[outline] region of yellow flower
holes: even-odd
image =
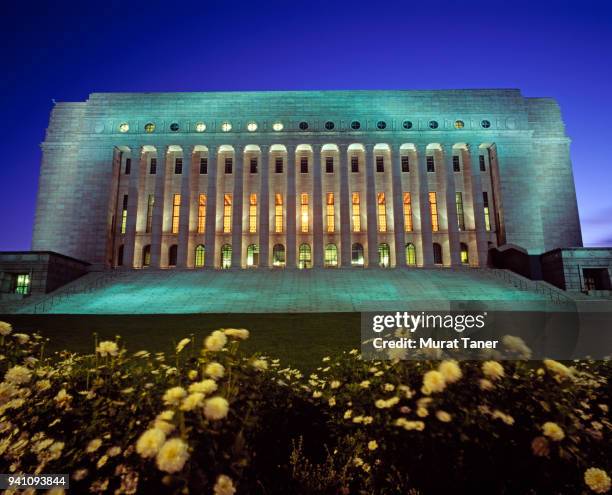
[[[187,338],[183,338],[178,344],[176,347],[176,352],[179,353],[191,342],[191,339]]]
[[[336,401],[335,397],[331,397],[328,402],[329,406],[333,407],[334,406],[336,405]]]
[[[416,412],[417,416],[418,416],[422,418],[427,417],[429,413],[427,409],[423,407],[418,407]]]
[[[348,409],[350,410],[345,411],[344,415],[344,419],[350,419],[352,415],[352,410]]]
[[[489,380],[487,379],[480,379],[479,382],[479,386],[481,390],[486,391],[491,390],[495,387],[493,383]]]
[[[505,424],[510,425],[510,426],[514,424],[514,419],[513,417],[502,412],[498,410],[496,410],[492,413],[492,417],[496,419],[501,419]]]
[[[452,419],[451,415],[447,412],[442,410],[440,410],[436,412],[436,417],[439,421],[444,422],[446,423],[451,421]]]
[[[175,473],[182,470],[189,456],[188,450],[188,446],[181,438],[172,438],[174,439],[167,440],[159,450],[156,459],[158,468],[163,471],[170,473]]]
[[[205,369],[205,373],[206,375],[216,379],[221,378],[224,376],[224,372],[225,370],[223,366],[219,363],[215,362],[212,362],[207,365]]]
[[[181,386],[177,386],[171,388],[166,391],[163,397],[163,401],[165,405],[174,406],[178,406],[187,394],[185,390]]]
[[[523,339],[517,336],[507,335],[502,338],[503,345],[511,351],[517,354],[519,358],[524,359],[529,359],[532,354],[531,350],[525,343]]]
[[[423,386],[422,391],[425,395],[429,395],[429,394],[443,391],[446,385],[446,382],[444,376],[441,372],[434,370],[430,370],[424,374],[423,381]]]
[[[444,379],[448,383],[453,383],[459,380],[462,376],[462,372],[458,364],[455,360],[444,360],[439,366],[438,371],[443,375]]]
[[[190,370],[187,375],[189,379],[193,381],[193,380],[197,379],[198,375],[198,374],[197,370]]]
[[[166,439],[166,433],[160,429],[156,428],[152,428],[141,434],[136,443],[136,451],[141,457],[146,458],[154,457],[159,451],[162,446],[163,446]]]
[[[358,467],[363,465],[363,460],[359,457],[355,457],[353,461],[353,464]]]
[[[22,345],[27,343],[30,339],[29,335],[21,333],[17,333],[13,334],[13,336],[17,341],[18,343]]]
[[[229,409],[229,403],[225,398],[218,396],[206,400],[204,411],[205,416],[210,420],[219,420],[224,418],[227,416]]]
[[[218,387],[215,381],[211,379],[206,379],[199,382],[192,383],[188,389],[190,393],[197,393],[208,394],[216,391]]]
[[[92,453],[99,449],[102,443],[102,440],[98,438],[91,440],[88,444],[85,450],[88,453]]]
[[[370,451],[373,451],[377,449],[378,448],[378,444],[377,444],[376,440],[372,440],[368,442],[367,446]]]
[[[356,349],[351,349],[351,351],[349,351],[349,355],[357,355],[359,351]]]
[[[363,422],[363,416],[359,415],[357,416],[355,416],[352,421],[354,422],[352,423],[356,423],[358,424]]]
[[[254,368],[259,371],[263,371],[268,369],[268,363],[266,360],[262,359],[255,359],[252,363],[253,368]]]
[[[198,392],[194,392],[196,393],[192,393],[184,399],[181,405],[180,409],[184,411],[191,411],[198,407],[202,405],[204,398],[204,394]]]
[[[219,475],[213,488],[214,495],[235,495],[236,489],[233,483],[232,479],[225,475]]]
[[[163,420],[158,420],[158,419],[154,421],[154,423],[153,428],[158,429],[162,431],[167,435],[169,435],[175,428],[174,424],[168,422]]]
[[[393,384],[387,383],[383,386],[384,391],[390,392],[395,390],[395,386]]]
[[[225,334],[220,330],[216,330],[209,336],[205,340],[204,344],[206,349],[213,352],[220,351],[225,346],[227,342],[227,338]]]
[[[112,341],[103,341],[99,343],[97,349],[96,347],[96,352],[100,354],[103,358],[108,355],[111,356],[116,356],[118,353],[118,347],[116,343]]]
[[[504,375],[504,370],[503,366],[499,363],[495,361],[485,361],[482,365],[482,370],[484,375],[492,380],[496,380],[501,379]]]
[[[65,389],[61,389],[58,393],[54,399],[60,407],[67,407],[72,399],[72,397]]]
[[[555,378],[559,381],[563,379],[569,379],[573,378],[573,374],[572,370],[563,364],[557,361],[550,359],[545,359],[543,362],[548,370],[555,374]]]
[[[24,366],[16,365],[6,371],[4,378],[6,382],[17,385],[24,384],[29,382],[31,378],[31,371]]]
[[[245,329],[237,329],[229,328],[231,329],[226,329],[223,331],[226,336],[239,340],[245,340],[249,338],[249,331]]]
[[[363,471],[367,473],[368,472],[370,471],[371,467],[368,463],[364,463],[362,466]]]
[[[546,436],[555,441],[561,441],[565,436],[563,429],[553,422],[547,422],[542,426],[543,434]]]
[[[320,391],[314,391],[312,395],[313,398],[320,398],[322,396],[322,392]]]
[[[172,410],[166,410],[162,412],[155,418],[158,420],[166,421],[170,421],[173,419],[175,412]]]
[[[408,431],[412,430],[423,431],[425,427],[425,423],[422,421],[409,421],[404,418],[398,418],[395,423],[396,426],[401,427]]]
[[[370,381],[366,380],[365,380],[360,383],[360,387],[365,389],[370,387]]]
[[[363,424],[367,425],[372,423],[373,421],[373,417],[371,416],[367,416],[363,417]]]
[[[600,494],[606,493],[610,490],[611,486],[611,479],[604,470],[597,468],[590,468],[585,471],[584,480],[587,486],[594,492]]]
[[[1,336],[5,336],[9,335],[12,331],[12,327],[10,323],[2,321],[0,321],[0,334]]]
[[[341,382],[337,380],[335,380],[330,383],[330,387],[333,389],[339,388],[341,386]]]

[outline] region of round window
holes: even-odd
[[[170,130],[173,132],[177,132],[179,129],[179,124],[175,122],[170,125]]]
[[[485,128],[490,128],[491,124],[489,120],[482,120],[481,123],[481,127],[487,129]]]
[[[121,133],[125,133],[129,131],[129,124],[127,123],[121,123],[119,126],[119,130]]]
[[[257,130],[258,126],[256,122],[249,122],[247,125],[247,130],[250,132],[254,132]]]
[[[413,127],[413,123],[411,121],[407,120],[404,120],[402,124],[403,128],[407,130],[411,129]]]
[[[144,127],[146,133],[153,133],[155,129],[155,124],[153,123],[147,123]]]
[[[224,122],[221,124],[221,128],[222,132],[227,132],[231,131],[232,127],[232,126],[230,122]]]
[[[463,120],[456,120],[454,123],[454,127],[457,129],[463,129],[465,125]]]
[[[325,124],[325,128],[328,130],[333,130],[335,126],[334,122],[328,121]]]
[[[200,133],[205,131],[206,129],[206,124],[202,122],[197,122],[195,128],[196,132],[198,132]]]
[[[273,130],[278,132],[283,130],[284,126],[282,122],[275,122],[273,125]]]
[[[304,131],[308,129],[309,128],[309,124],[307,122],[303,121],[299,123],[299,129]]]
[[[437,129],[439,125],[437,121],[433,120],[431,121],[429,121],[429,127],[432,129]]]
[[[358,121],[355,121],[351,122],[351,128],[355,130],[359,130],[361,126],[360,122]]]
[[[377,128],[380,130],[384,130],[387,126],[386,122],[382,121],[378,121],[377,124]]]

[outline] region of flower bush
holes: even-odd
[[[356,350],[323,359],[320,367],[306,375],[264,355],[246,356],[239,351],[240,342],[250,337],[245,329],[219,329],[199,343],[193,337],[180,339],[173,353],[128,352],[118,336],[114,341],[94,342],[94,353],[85,356],[66,351],[45,357],[43,337],[13,333],[9,324],[0,324],[0,473],[70,473],[70,488],[76,492],[125,493],[208,493],[218,495],[241,493],[464,493],[605,493],[610,490],[609,361],[562,363],[552,361],[458,362],[450,359],[439,361],[364,361]],[[530,352],[511,339],[526,357]]]

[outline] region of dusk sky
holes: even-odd
[[[25,250],[30,248],[41,153],[40,149],[53,101],[84,101],[93,92],[362,89],[421,89],[520,88],[525,96],[549,96],[559,101],[571,141],[571,153],[585,245],[612,245],[612,5],[606,1],[496,1],[302,2],[187,2],[4,2],[0,10],[4,28],[0,33],[3,68],[1,87],[3,158],[0,168],[0,250]]]

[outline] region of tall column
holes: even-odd
[[[478,143],[470,143],[469,147],[470,155],[470,175],[472,187],[472,195],[474,214],[474,219],[476,234],[477,253],[478,257],[478,263],[481,268],[487,265],[488,252],[487,235],[485,225],[483,197],[482,183],[479,162],[479,158],[480,152]]]
[[[242,268],[242,252],[243,218],[243,191],[244,187],[243,180],[243,161],[244,163],[243,147],[239,145],[234,145],[234,161],[233,168],[234,182],[233,199],[232,222],[232,267],[237,268]]]
[[[321,152],[322,146],[319,144],[312,145],[313,151],[313,241],[314,268],[320,268],[324,266],[324,253],[323,230],[322,188],[321,169]]]
[[[269,267],[269,243],[270,206],[269,189],[269,157],[268,155],[269,145],[260,145],[260,154],[259,159],[260,177],[261,181],[260,185],[259,235],[259,248],[260,252],[259,261],[259,266],[263,268]]]
[[[157,162],[155,186],[153,214],[152,218],[151,247],[151,266],[159,268],[161,264],[161,255],[163,228],[163,220],[165,193],[166,169],[166,161],[168,148],[165,144],[157,148]]]
[[[339,144],[339,161],[338,166],[340,173],[340,225],[341,247],[340,266],[344,266],[351,267],[351,229],[350,214],[351,202],[349,191],[348,170],[349,166],[347,152],[348,154],[348,144]]]
[[[137,219],[139,198],[139,182],[140,174],[141,146],[137,145],[131,145],[131,166],[128,190],[128,203],[126,232],[124,240],[124,256],[123,263],[124,267],[130,268],[134,268],[134,259]]]
[[[392,148],[392,182],[394,231],[396,267],[406,267],[405,244],[405,230],[403,210],[403,195],[401,175],[401,161],[400,144],[395,144]]]
[[[458,228],[456,201],[456,191],[453,164],[453,148],[452,144],[444,144],[443,147],[444,160],[445,192],[448,235],[451,266],[457,266],[461,265],[460,248],[460,240]]]
[[[177,256],[178,267],[183,268],[187,268],[189,255],[190,219],[191,204],[193,199],[191,196],[192,187],[191,186],[193,162],[193,146],[183,146],[183,165],[181,181],[181,201],[179,219],[178,251]]]
[[[418,144],[417,149],[418,173],[419,196],[420,223],[422,247],[422,258],[424,267],[433,267],[432,225],[431,220],[431,215],[429,199],[429,190],[426,161],[426,144]]]
[[[367,231],[368,253],[368,267],[378,267],[378,243],[376,209],[376,198],[374,170],[375,170],[375,159],[373,155],[373,151],[374,145],[370,144],[365,144],[365,158],[367,198],[366,200],[367,204],[366,212],[367,214]]]
[[[287,179],[286,210],[286,215],[287,233],[286,237],[287,241],[286,256],[286,268],[296,268],[296,194],[295,171],[296,166],[295,161],[295,147],[291,145],[287,147],[287,171],[286,175]]]
[[[205,268],[214,268],[215,264],[216,222],[216,204],[217,182],[217,149],[215,145],[208,146],[207,191],[207,197],[205,235]]]

